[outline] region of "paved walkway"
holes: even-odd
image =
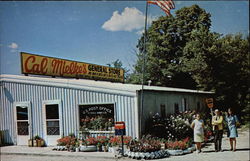
[[[229,151],[230,147],[228,138],[224,135],[224,137],[222,143],[222,149],[225,151],[221,152],[214,152],[214,144],[212,143],[207,144],[207,146],[202,149],[204,153],[200,153],[198,154],[194,152],[195,153],[179,156],[170,156],[172,157],[156,160],[159,161],[250,161],[250,157],[249,132],[249,128],[248,130],[243,132],[240,129],[239,132],[239,136],[237,139],[237,151],[235,152]]]
[[[113,153],[105,152],[77,152],[59,151],[52,151],[53,147],[36,147],[18,146],[8,146],[4,147],[1,147],[1,154],[8,155],[24,155],[43,156],[54,156],[75,157],[82,157],[89,158],[87,157],[96,158],[101,158],[110,159],[114,159],[114,155]]]
[[[100,160],[104,161],[113,160],[117,160],[112,153],[102,152],[78,152],[56,151],[52,151],[52,147],[46,147],[40,148],[36,147],[18,146],[8,146],[4,147],[1,147],[1,161],[10,160],[16,161],[17,160],[46,160],[51,160],[55,159],[64,160]],[[213,144],[209,144],[203,148],[203,153],[198,154],[194,153],[181,156],[172,156],[168,158],[160,159],[154,161],[184,161],[182,160],[189,161],[250,161],[249,154],[250,156],[249,137],[249,130],[243,132],[239,130],[239,138],[237,138],[237,151],[233,152],[229,151],[230,148],[228,139],[225,136],[223,139],[222,149],[224,149],[224,152],[214,152],[214,148]],[[130,161],[133,159],[125,158],[124,158],[118,160]]]

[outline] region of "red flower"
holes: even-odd
[[[92,137],[88,137],[85,141],[85,144],[88,145],[96,145],[97,143],[97,142],[96,138]]]

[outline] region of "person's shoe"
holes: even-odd
[[[233,151],[233,148],[231,148],[230,151]]]
[[[218,152],[218,150],[215,150],[215,152]]]
[[[236,149],[233,149],[233,152],[236,152]]]
[[[221,152],[223,152],[222,148],[220,151]]]

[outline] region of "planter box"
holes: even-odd
[[[85,152],[96,152],[97,150],[97,146],[95,145],[90,145],[86,146],[82,145],[80,147],[80,151]]]
[[[45,143],[44,140],[35,140],[37,147],[43,147]]]

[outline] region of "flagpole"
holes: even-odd
[[[142,75],[141,84],[142,88],[141,90],[141,94],[140,109],[141,109],[140,116],[140,132],[142,132],[142,121],[143,115],[144,99],[144,90],[143,92],[144,88],[145,76],[145,72],[146,56],[146,47],[147,31],[147,22],[148,6],[148,2],[146,1],[145,17],[144,35],[144,39],[143,46],[144,44],[142,56],[143,60],[142,69]]]

